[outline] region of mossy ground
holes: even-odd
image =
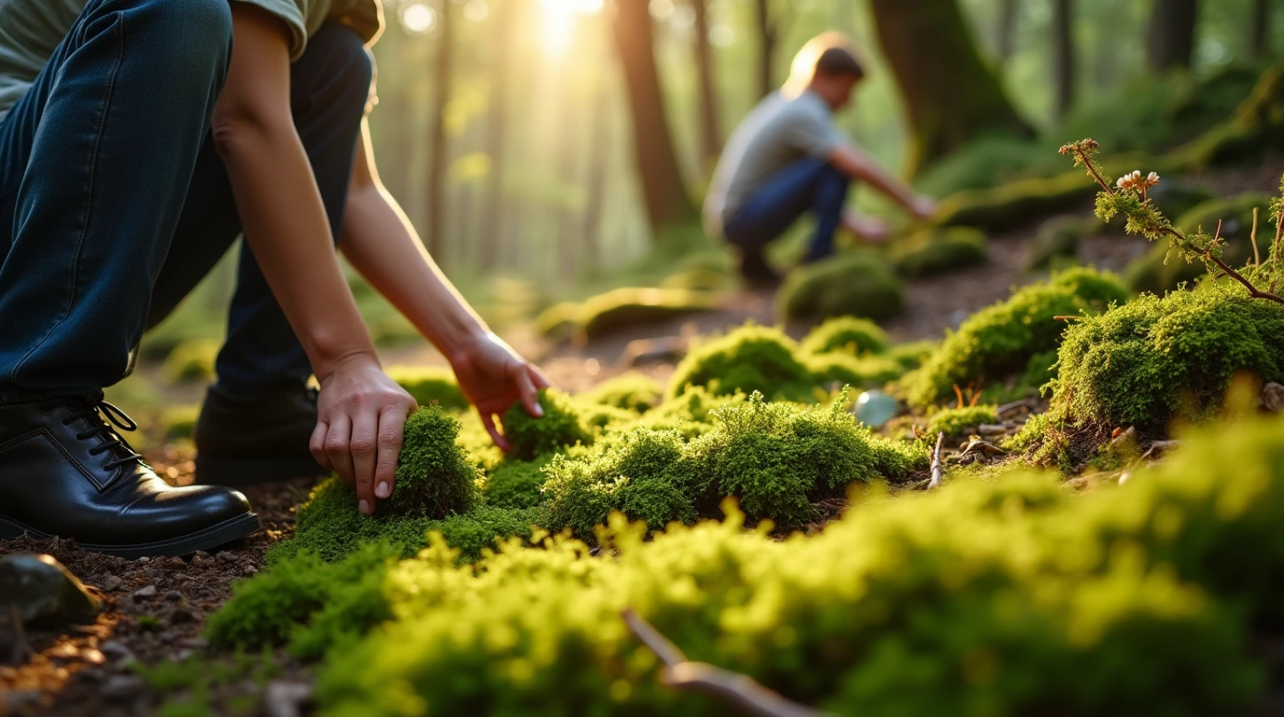
[[[855,316],[880,321],[899,315],[904,307],[904,290],[893,269],[877,257],[858,252],[853,252],[836,256],[798,269],[791,273],[777,295],[777,312],[786,319],[807,320],[820,320],[836,316]]]
[[[898,273],[905,277],[922,278],[963,270],[987,262],[988,240],[983,232],[967,227],[948,227],[935,229],[925,229],[895,242],[889,250],[889,258]]]

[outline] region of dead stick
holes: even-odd
[[[943,432],[938,432],[938,436],[931,465],[931,479],[927,487],[929,489],[938,487],[942,478],[941,454],[944,436]]]
[[[1260,253],[1257,242],[1257,238],[1259,218],[1259,207],[1254,207],[1253,212],[1253,221],[1250,238],[1254,254],[1254,265],[1260,268],[1261,262]]]
[[[792,702],[747,676],[704,663],[688,661],[682,651],[649,623],[630,608],[626,608],[621,614],[631,631],[643,644],[654,652],[665,666],[661,673],[661,679],[664,684],[680,689],[707,693],[734,706],[742,713],[756,717],[831,717],[827,714]]]

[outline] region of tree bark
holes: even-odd
[[[910,169],[915,174],[929,164],[983,135],[1002,134],[1031,138],[1035,133],[1015,110],[993,71],[981,58],[955,0],[920,0],[910,3],[899,0],[870,0],[874,23],[881,46],[898,84],[912,130]]]
[[[1014,52],[1016,27],[1019,16],[1020,4],[1019,0],[1000,0],[996,48],[1001,66],[1010,59]]]
[[[1150,67],[1157,72],[1190,68],[1198,13],[1198,0],[1155,0],[1150,23],[1148,53]]]
[[[428,216],[425,239],[426,247],[438,264],[446,264],[445,237],[445,184],[449,162],[445,123],[445,111],[451,95],[453,67],[453,35],[451,2],[446,0],[439,5],[438,28],[438,46],[433,71],[435,90],[433,105],[427,204]]]
[[[709,39],[709,26],[706,0],[692,0],[695,18],[695,53],[698,87],[699,128],[700,132],[700,151],[704,165],[702,169],[708,171],[716,164],[721,150],[717,93],[712,64],[712,52]]]
[[[495,24],[485,146],[489,164],[486,190],[485,209],[482,214],[481,241],[482,248],[480,264],[484,271],[497,268],[501,247],[501,237],[504,200],[505,156],[508,110],[508,49],[513,40],[513,14],[516,9],[511,1],[493,0]]]
[[[632,119],[635,159],[652,231],[696,219],[696,212],[681,173],[665,114],[665,106],[653,53],[653,32],[647,0],[617,0],[615,17],[612,23],[612,34],[623,69]]]
[[[1270,39],[1271,0],[1253,0],[1250,34],[1250,48],[1251,56],[1255,59],[1264,59],[1270,55]]]
[[[1056,95],[1055,100],[1055,112],[1058,120],[1064,119],[1073,105],[1075,95],[1077,74],[1076,70],[1073,33],[1073,0],[1054,0],[1054,14],[1051,26],[1052,36],[1053,63]]]
[[[755,0],[755,10],[756,27],[759,37],[758,75],[759,91],[759,97],[764,97],[777,90],[777,85],[773,78],[773,68],[776,48],[778,41],[778,26],[770,11],[770,0]]]

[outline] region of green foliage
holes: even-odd
[[[169,353],[165,361],[165,372],[171,380],[181,383],[203,381],[213,378],[215,374],[215,361],[222,343],[215,339],[192,339],[177,344]]]
[[[933,341],[917,341],[892,346],[887,353],[887,357],[897,362],[908,371],[919,367],[938,348],[939,344]]]
[[[583,401],[610,406],[638,413],[643,413],[657,406],[662,398],[662,390],[658,382],[652,377],[639,373],[625,373],[602,382],[576,397]]]
[[[424,366],[394,366],[387,369],[387,374],[411,395],[421,407],[436,404],[447,410],[466,411],[470,406],[451,369],[446,367]]]
[[[990,404],[970,407],[943,409],[932,414],[929,419],[926,431],[928,438],[934,441],[934,437],[940,432],[944,432],[947,440],[952,441],[964,438],[976,431],[980,425],[998,423],[998,417],[995,411],[996,407]]]
[[[582,410],[569,397],[555,390],[541,389],[539,393],[539,402],[544,414],[541,418],[531,417],[520,402],[515,402],[503,416],[504,435],[513,446],[513,457],[528,461],[578,443],[590,444],[594,439],[583,421]]]
[[[545,501],[541,489],[545,481],[545,476],[542,469],[548,460],[540,460],[532,462],[513,461],[504,463],[489,473],[485,483],[484,496],[487,505],[501,508],[518,509],[532,508]]]
[[[832,384],[847,385],[858,388],[878,388],[903,376],[907,369],[899,362],[887,356],[875,355],[857,358],[844,353],[832,353],[806,356],[802,359],[812,373],[814,383],[827,387]]]
[[[947,228],[926,229],[899,240],[890,247],[889,258],[898,273],[905,277],[920,278],[948,273],[987,262],[988,239],[981,231],[965,227],[945,227]]]
[[[981,190],[1011,181],[1033,177],[1055,175],[1061,169],[1042,144],[1004,136],[993,136],[980,138],[931,165],[915,178],[914,185],[917,190],[930,196],[944,197],[963,190]]]
[[[1251,92],[1235,110],[1233,116],[1182,148],[1181,155],[1186,162],[1197,167],[1227,164],[1258,160],[1264,153],[1284,151],[1284,61],[1273,65],[1262,74]]]
[[[468,455],[455,445],[461,424],[438,407],[430,406],[419,410],[409,417],[405,423],[403,443],[391,496],[380,503],[379,510],[385,515],[441,518],[449,514],[467,512],[478,498],[477,480],[482,476],[473,465]]]
[[[716,308],[716,299],[706,292],[671,288],[620,288],[589,298],[581,305],[579,323],[586,337],[592,339],[623,329],[666,321],[678,317]]]
[[[1072,260],[1077,256],[1080,239],[1087,233],[1088,224],[1085,220],[1075,216],[1062,216],[1046,221],[1040,226],[1030,250],[1026,265],[1027,270],[1033,271],[1052,268],[1059,260]]]
[[[687,386],[678,396],[667,399],[656,408],[649,412],[639,421],[639,425],[658,430],[672,429],[677,431],[688,439],[712,430],[714,413],[719,409],[727,406],[742,404],[748,400],[748,396],[741,391],[727,395],[715,395],[703,386]]]
[[[854,356],[885,353],[889,346],[887,334],[881,328],[871,321],[850,316],[830,318],[811,331],[801,342],[801,350],[805,353],[814,355],[835,352],[844,352]]]
[[[1250,236],[1253,224],[1253,209],[1260,208],[1258,239],[1259,251],[1264,258],[1268,253],[1274,234],[1268,221],[1271,198],[1261,193],[1251,193],[1232,198],[1216,199],[1203,203],[1179,217],[1173,224],[1187,235],[1194,235],[1201,232],[1212,233],[1221,221],[1221,236],[1226,242],[1221,258],[1232,266],[1241,266],[1254,257]],[[1161,294],[1176,288],[1182,283],[1194,281],[1208,272],[1203,261],[1191,262],[1180,256],[1169,256],[1173,253],[1166,242],[1152,247],[1141,257],[1127,267],[1125,278],[1134,291]]]
[[[1073,209],[1093,196],[1095,190],[1089,185],[1085,185],[1080,174],[1076,172],[1049,178],[1035,178],[1016,181],[987,189],[963,191],[941,200],[935,221],[942,227],[960,226],[976,228],[989,233],[1005,231],[1050,215]]]
[[[738,392],[751,393],[756,391],[772,398],[791,400],[805,400],[811,397],[814,384],[811,371],[797,357],[798,345],[780,330],[750,324],[735,330],[725,336],[710,340],[697,346],[676,367],[668,388],[668,398],[676,397],[692,386],[705,387],[714,395],[728,395]]]
[[[910,405],[922,408],[953,395],[955,386],[965,387],[981,379],[995,381],[1025,370],[1034,355],[1056,349],[1067,323],[1059,316],[1077,316],[1084,312],[1100,312],[1112,303],[1128,300],[1128,291],[1113,275],[1086,268],[1076,268],[1054,275],[1048,283],[1029,286],[1018,290],[1009,300],[987,307],[968,318],[956,332],[948,333],[944,343],[919,369],[905,376],[901,384]]]
[[[777,310],[784,318],[800,320],[820,320],[836,316],[856,316],[881,321],[899,314],[904,309],[904,293],[902,285],[892,269],[883,262],[866,254],[853,252],[836,256],[798,269],[791,273],[777,295]]]
[[[1247,297],[1240,289],[1228,287],[1211,287],[1195,292],[1174,292],[1162,298],[1147,294],[1099,316],[1085,318],[1068,329],[1060,351],[1060,374],[1054,384],[1053,408],[1062,415],[1106,427],[1135,425],[1141,428],[1165,429],[1175,417],[1197,420],[1219,406],[1232,377],[1239,372],[1251,372],[1264,381],[1284,381],[1284,307]]]

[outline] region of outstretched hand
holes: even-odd
[[[498,430],[495,421],[495,416],[501,416],[516,402],[520,401],[529,415],[538,418],[544,415],[538,400],[537,390],[551,386],[549,382],[536,367],[523,358],[505,342],[493,333],[487,333],[480,339],[460,347],[448,357],[462,391],[478,412],[486,429],[497,446],[507,452],[513,447]]]

